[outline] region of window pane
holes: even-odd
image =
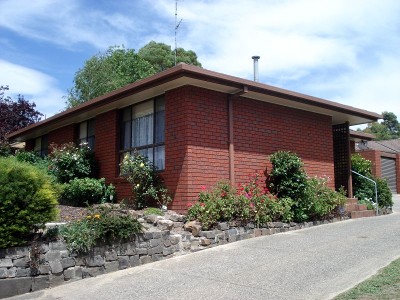
[[[90,137],[95,135],[95,121],[96,120],[92,119],[88,121],[87,122],[87,135]]]
[[[122,149],[127,149],[131,147],[131,122],[129,121],[123,123],[123,129],[122,127],[123,132],[122,145]]]
[[[165,168],[165,146],[158,146],[160,147],[156,147],[154,151],[154,165],[160,170],[164,170]]]
[[[142,103],[133,107],[132,114],[133,119],[132,122],[132,147],[138,147],[153,144],[153,129],[154,131],[153,124],[154,120],[153,119],[154,116],[153,111],[153,101],[148,101],[143,103]]]
[[[40,152],[41,148],[41,137],[37,138],[36,137],[35,142],[34,151],[36,152]]]
[[[87,122],[82,122],[81,124],[80,122],[79,131],[79,139],[82,140],[86,138],[87,136]]]
[[[156,118],[155,143],[163,143],[165,140],[165,111],[160,111],[156,113]]]
[[[140,155],[147,157],[152,164],[153,162],[153,148],[144,148],[146,149],[142,149],[138,151]]]

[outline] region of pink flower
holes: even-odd
[[[200,206],[204,207],[206,205],[204,203],[200,203]]]
[[[206,190],[206,186],[202,185],[204,186],[201,186],[201,190],[204,191]]]
[[[250,207],[253,208],[254,208],[254,204],[252,203],[250,203]]]
[[[190,202],[189,201],[186,205],[188,206],[186,207],[191,207],[193,204]]]

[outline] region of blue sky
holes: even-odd
[[[287,0],[236,0],[178,0],[178,18],[183,20],[178,32],[178,46],[196,51],[203,68],[252,80],[252,55],[261,55],[259,65],[261,82],[376,112],[392,111],[400,118],[400,1],[394,0]],[[0,85],[10,85],[10,95],[23,94],[27,99],[35,102],[39,111],[50,116],[64,109],[67,90],[72,87],[74,74],[89,58],[113,45],[120,45],[137,50],[152,40],[174,45],[174,24],[175,0],[120,0],[116,1],[98,0],[0,0]]]

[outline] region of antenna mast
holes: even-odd
[[[176,4],[175,7],[175,44],[174,59],[174,63],[176,66],[177,62],[177,31],[183,19],[179,19],[181,20],[178,22],[177,21],[177,16],[178,0],[176,0],[175,3]]]

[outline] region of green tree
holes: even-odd
[[[388,112],[386,111],[382,113],[383,117],[383,121],[381,123],[377,122],[376,122],[369,124],[367,128],[363,130],[364,132],[373,134],[376,136],[376,140],[385,140],[397,138],[400,138],[400,125],[397,119],[397,116],[392,112]]]
[[[151,41],[146,45],[139,50],[137,54],[150,63],[157,72],[160,72],[171,67],[175,66],[175,51],[170,48],[172,47],[163,43],[156,43],[155,41]],[[177,48],[177,52],[176,61],[178,63],[182,62],[193,65],[201,67],[201,63],[198,61],[197,56],[195,52],[191,50],[186,50],[182,48]]]
[[[123,47],[115,46],[110,48],[104,53],[100,53],[87,60],[83,68],[77,71],[74,80],[74,87],[68,91],[67,108],[70,108],[94,98],[138,80],[152,75],[156,73],[151,64],[138,55],[133,49],[126,49]]]

